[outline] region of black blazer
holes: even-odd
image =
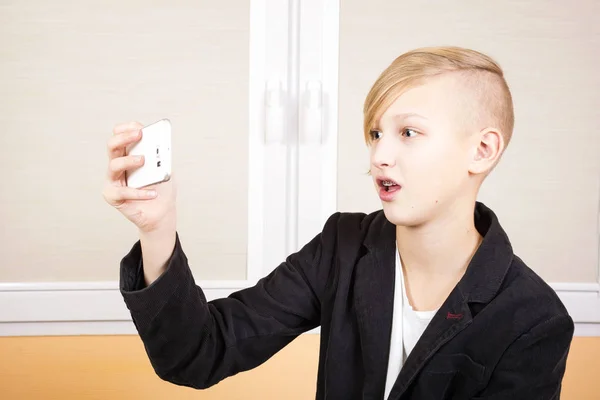
[[[229,297],[207,302],[202,289],[195,285],[179,236],[166,272],[149,287],[143,288],[140,243],[136,243],[121,263],[121,292],[158,377],[176,384],[205,389],[227,377],[261,364],[303,332],[321,325],[320,350],[316,399],[383,399],[388,359],[392,317],[395,265],[395,226],[379,211],[368,215],[360,213],[336,213],[329,218],[321,233],[254,286],[234,293]],[[462,278],[434,317],[404,364],[388,399],[508,399],[513,400],[558,399],[574,327],[573,321],[554,291],[513,253],[509,240],[493,212],[479,202],[475,211],[476,228],[485,237]]]

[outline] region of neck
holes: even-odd
[[[407,275],[430,277],[437,276],[446,276],[450,278],[463,273],[466,269],[470,260],[477,249],[482,239],[474,224],[474,203],[463,206],[456,205],[435,220],[423,225],[414,227],[396,226],[396,233],[397,245],[402,260],[402,264]]]

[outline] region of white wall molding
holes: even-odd
[[[575,336],[600,336],[600,283],[552,283],[550,284],[559,296],[572,317],[576,324],[575,331]]]
[[[118,287],[118,282],[59,282],[55,283],[0,283],[0,336],[76,335],[98,335],[137,334]],[[588,283],[556,283],[551,285],[557,292],[572,316],[576,323],[575,336],[600,336],[600,284]],[[235,291],[251,286],[256,282],[248,281],[201,281],[197,283],[203,288],[208,300],[225,297]],[[318,328],[308,333],[319,333]]]
[[[14,323],[67,322],[101,322],[130,321],[131,317],[125,305],[118,286],[118,282],[58,282],[54,283],[0,283],[0,305],[10,305],[10,307],[0,306],[0,324]],[[247,281],[207,281],[198,283],[203,289],[209,301],[214,299],[228,296],[233,292],[251,286],[255,282]],[[0,327],[0,335],[4,331]]]

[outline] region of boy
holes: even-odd
[[[106,200],[138,226],[141,239],[121,262],[121,290],[157,375],[173,383],[199,388],[209,387],[229,376],[261,364],[303,332],[321,325],[321,341],[316,399],[558,399],[574,327],[571,317],[552,289],[513,253],[510,243],[494,213],[476,200],[480,185],[499,160],[509,142],[513,128],[512,97],[499,66],[486,55],[461,47],[422,48],[399,56],[379,77],[366,98],[364,110],[364,134],[370,150],[371,172],[383,209],[368,215],[361,213],[336,213],[328,219],[322,232],[253,287],[207,303],[201,288],[195,285],[176,228],[174,183],[158,184],[152,194],[124,187],[123,172],[143,163],[122,155],[124,146],[139,139],[140,124],[117,126],[110,142],[109,180],[104,193]]]

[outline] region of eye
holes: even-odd
[[[370,139],[372,140],[376,140],[380,138],[381,138],[382,133],[378,130],[371,130],[369,134],[370,134]]]
[[[418,132],[410,128],[406,128],[402,130],[402,135],[410,138],[418,135]]]

